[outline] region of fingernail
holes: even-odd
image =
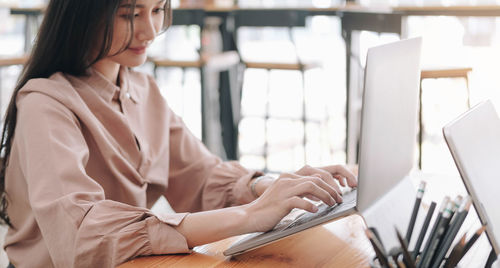
[[[313,212],[317,212],[318,211],[318,207],[315,205],[313,205]]]
[[[334,198],[332,197],[330,197],[330,206],[336,205],[335,204],[336,202]]]

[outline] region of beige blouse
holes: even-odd
[[[120,71],[120,88],[111,83],[96,71],[90,70],[90,76],[78,77],[57,73],[46,79],[32,79],[19,92],[17,100],[17,125],[6,175],[6,189],[9,204],[8,213],[14,228],[9,228],[5,243],[5,249],[12,264],[16,267],[111,267],[137,256],[146,255],[190,252],[185,238],[171,226],[179,225],[188,212],[213,209],[250,202],[254,199],[246,184],[255,173],[244,168],[236,162],[224,162],[209,152],[198,139],[193,136],[181,120],[169,108],[152,78],[123,67]],[[154,215],[149,209],[163,194],[177,214]]]

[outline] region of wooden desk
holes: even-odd
[[[222,252],[240,237],[235,237],[195,248],[193,253],[189,254],[154,256],[136,258],[118,267],[121,268],[144,267],[169,267],[173,266],[182,267],[309,267],[369,267],[369,261],[374,254],[370,244],[364,235],[365,223],[359,215],[352,215],[293,235],[265,246],[232,258],[223,256]]]

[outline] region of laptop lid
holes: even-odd
[[[445,126],[443,130],[444,137],[468,192],[472,199],[475,208],[482,223],[486,225],[486,232],[489,239],[496,254],[500,254],[500,214],[498,194],[500,186],[500,120],[491,101],[485,101],[475,106],[459,117]]]
[[[365,92],[363,98],[362,129],[359,172],[358,177],[357,202],[346,202],[353,196],[344,196],[344,203],[336,207],[334,211],[295,227],[248,236],[234,244],[224,252],[224,255],[240,254],[246,251],[339,217],[348,215],[360,209],[372,207],[374,203],[386,210],[390,206],[392,211],[410,211],[413,203],[413,199],[398,200],[397,205],[382,205],[386,202],[375,202],[387,193],[394,192],[405,197],[413,190],[412,185],[399,183],[411,169],[413,165],[414,150],[416,138],[418,87],[420,70],[419,65],[421,38],[416,38],[372,48],[368,51],[365,75]],[[384,225],[394,227],[392,218],[388,221],[383,221]],[[374,217],[378,220],[377,213],[373,213]],[[381,233],[385,231],[380,227]]]
[[[400,182],[410,171],[414,165],[418,113],[418,95],[420,75],[420,60],[422,39],[420,37],[400,41],[368,49],[365,77],[362,112],[359,158],[358,190],[357,207],[360,212],[365,211]]]

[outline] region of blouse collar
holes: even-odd
[[[120,68],[118,77],[120,86],[116,85],[110,81],[102,74],[93,68],[89,68],[89,76],[85,79],[88,84],[107,102],[111,102],[116,96],[119,96],[121,100],[125,97],[129,98],[136,103],[138,102],[138,98],[137,93],[134,88],[130,86],[130,81],[129,83],[130,76],[129,72],[128,67],[121,66]]]

